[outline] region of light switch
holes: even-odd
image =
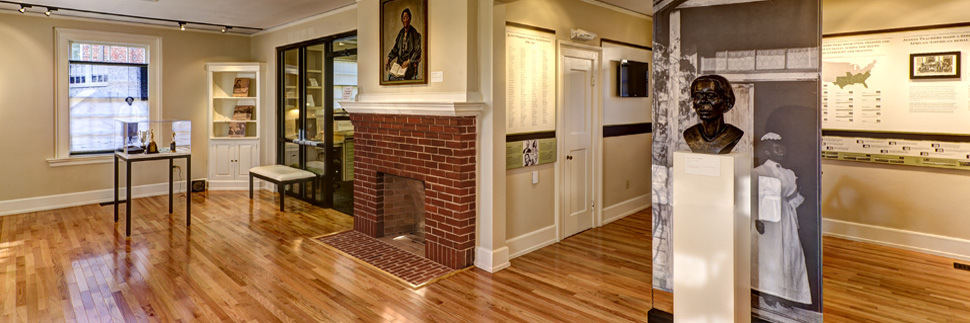
[[[538,184],[539,180],[538,171],[533,171],[532,174],[532,183],[534,184]]]

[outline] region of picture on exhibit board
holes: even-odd
[[[228,137],[244,137],[246,130],[246,122],[233,121],[229,123]]]
[[[752,224],[752,314],[767,321],[790,322],[821,322],[821,248],[819,194],[819,129],[820,119],[818,88],[820,45],[819,0],[794,0],[781,2],[712,2],[701,5],[681,6],[686,1],[673,1],[654,8],[654,62],[652,91],[654,95],[654,121],[652,165],[653,223],[653,288],[673,293],[673,279],[672,216],[673,151],[690,150],[682,133],[700,120],[690,104],[689,86],[692,80],[701,75],[716,74],[724,76],[732,83],[736,97],[735,108],[725,116],[725,122],[733,124],[746,133],[733,149],[752,153],[758,177],[752,185],[764,184],[761,204],[767,208]],[[778,30],[768,34],[763,30]]]
[[[427,77],[428,29],[427,0],[382,0],[380,7],[380,43],[381,61],[379,66],[381,66],[380,85],[427,84]]]
[[[234,107],[234,111],[233,115],[232,120],[252,120],[253,110],[254,112],[254,106],[250,105],[239,105]]]
[[[928,79],[951,78],[960,78],[961,63],[960,60],[961,52],[947,52],[943,53],[932,53],[910,54],[910,79]]]

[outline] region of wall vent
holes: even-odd
[[[954,262],[953,265],[954,268],[957,269],[968,271],[970,271],[970,265]]]

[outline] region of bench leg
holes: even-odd
[[[253,199],[253,184],[254,180],[253,175],[251,172],[249,175],[249,198],[252,199]]]
[[[278,188],[280,196],[280,211],[283,212],[284,210],[284,206],[285,188],[285,184],[281,183],[279,185],[278,183]]]

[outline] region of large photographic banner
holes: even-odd
[[[819,84],[820,70],[820,1],[814,0],[762,1],[712,0],[708,1],[668,0],[654,3],[654,49],[653,94],[654,122],[652,164],[653,180],[653,288],[674,293],[672,279],[678,269],[673,267],[671,192],[673,152],[689,149],[681,133],[699,121],[691,105],[689,89],[691,81],[698,76],[712,74],[724,76],[732,83],[737,99],[734,109],[725,114],[726,121],[746,131],[735,151],[752,151],[754,166],[752,184],[760,188],[759,201],[761,208],[752,211],[752,315],[771,322],[822,322],[820,209],[819,205],[820,135]]]

